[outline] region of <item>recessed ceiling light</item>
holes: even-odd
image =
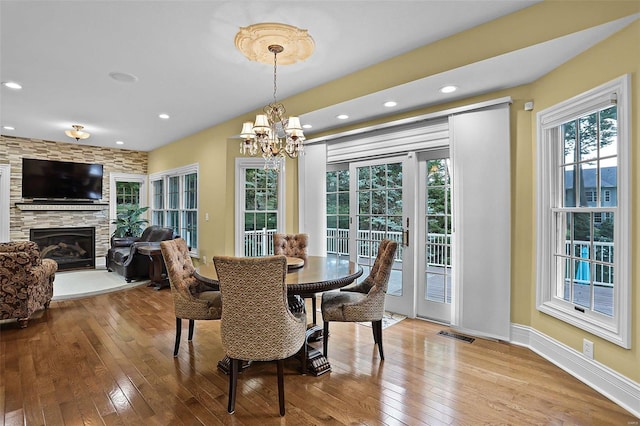
[[[110,72],[109,75],[111,78],[119,82],[126,83],[133,83],[137,81],[138,77],[132,74],[120,72]]]
[[[308,124],[304,124],[302,127],[305,129],[309,129],[312,128],[312,125]]]
[[[448,85],[441,88],[440,91],[442,93],[450,93],[454,92],[458,89],[457,87],[452,85]]]
[[[171,117],[167,114],[165,113],[161,113],[157,116],[160,118],[166,120],[170,118]]]
[[[119,140],[115,142],[117,143],[115,144],[122,145],[125,143],[123,141]]]
[[[8,130],[15,130],[15,128],[11,126],[3,126],[3,129]]]
[[[2,83],[5,87],[16,90],[22,89],[22,87],[19,83],[11,81],[7,81],[9,82],[4,82]]]
[[[397,102],[393,101],[388,101],[383,104],[386,107],[393,107],[397,106]]]
[[[345,114],[341,114],[337,116],[336,117],[336,118],[341,120],[345,120],[349,118],[349,116]]]

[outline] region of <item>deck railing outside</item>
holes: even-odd
[[[427,262],[429,267],[440,267],[451,266],[451,236],[444,234],[429,233],[427,244]],[[245,231],[245,256],[255,257],[273,254],[273,235],[278,230],[265,228],[255,231]],[[402,242],[402,233],[378,231],[360,230],[357,237],[357,253],[359,258],[375,258],[378,247],[377,243],[386,237],[400,243]],[[349,230],[343,229],[328,228],[326,233],[327,245],[327,254],[349,255]],[[613,283],[613,267],[596,262],[594,277],[594,285],[611,287]],[[594,261],[612,263],[614,254],[614,244],[609,242],[594,242]],[[572,242],[566,241],[567,253],[589,253],[590,243],[586,241],[574,241],[572,250],[570,246]],[[395,261],[402,262],[402,252],[397,250]],[[371,240],[375,244],[367,244]]]

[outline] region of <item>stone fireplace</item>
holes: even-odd
[[[61,271],[75,269],[95,269],[95,238],[96,236],[95,227],[55,227],[51,228],[40,228],[30,229],[30,240],[38,244],[42,258],[49,258],[55,260],[58,264],[58,270]]]

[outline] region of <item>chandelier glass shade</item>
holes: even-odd
[[[90,137],[90,133],[87,132],[82,130],[84,127],[80,125],[73,125],[73,130],[67,130],[66,129],[65,134],[70,137],[76,139],[76,141],[82,140],[86,139]]]
[[[273,102],[263,107],[263,114],[256,115],[255,121],[243,123],[241,134],[240,152],[244,155],[256,156],[261,155],[265,161],[264,169],[279,171],[283,160],[287,157],[296,159],[303,151],[305,138],[299,118],[294,116],[287,117],[285,106],[277,101],[277,55],[284,50],[283,45],[268,45],[269,52],[273,53],[274,73],[274,79]]]

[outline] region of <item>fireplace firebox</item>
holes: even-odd
[[[77,269],[95,269],[95,227],[80,227],[64,228],[56,227],[54,228],[42,228],[30,230],[30,240],[38,244],[42,258],[49,258],[55,260],[58,264],[58,271]]]

